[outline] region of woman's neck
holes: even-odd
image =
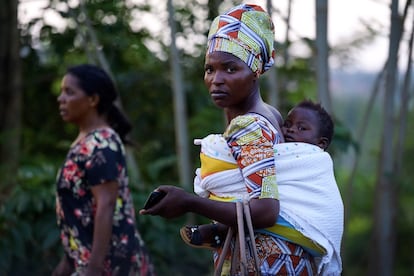
[[[253,93],[247,100],[246,98],[245,104],[238,106],[238,108],[228,108],[224,109],[225,115],[226,115],[227,123],[230,123],[231,120],[238,116],[253,112],[254,113],[260,113],[259,111],[264,109],[265,108],[265,104],[262,99],[260,95],[260,93]]]
[[[110,126],[109,125],[105,119],[101,116],[95,116],[79,125],[79,131],[78,135],[73,144],[75,144],[79,141],[85,137],[90,133],[97,129],[98,129]]]
[[[79,132],[82,133],[88,133],[93,130],[104,127],[107,127],[108,125],[107,121],[102,117],[104,116],[96,116],[85,122],[81,125],[79,125]]]

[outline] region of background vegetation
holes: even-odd
[[[163,24],[169,33],[168,22],[146,22],[146,14],[160,13],[159,6],[152,6],[150,1],[106,1],[102,0],[74,1],[51,0],[45,10],[58,16],[59,21],[51,22],[42,14],[28,22],[18,24],[18,58],[20,66],[15,72],[21,75],[19,89],[7,94],[6,88],[1,89],[1,170],[3,177],[0,187],[0,275],[49,275],[62,255],[55,215],[54,204],[55,179],[56,173],[76,132],[75,127],[61,123],[56,102],[61,79],[67,66],[85,62],[98,64],[109,70],[117,84],[123,108],[133,122],[134,128],[131,138],[137,144],[128,148],[129,156],[130,183],[137,211],[142,206],[148,193],[161,183],[182,186],[191,192],[191,187],[182,184],[177,164],[182,156],[176,148],[177,142],[172,82],[174,75],[171,69],[171,42],[166,36],[156,36],[151,33],[150,24]],[[332,74],[339,87],[331,90],[332,112],[336,121],[336,134],[330,151],[334,159],[337,180],[346,208],[346,225],[343,242],[344,275],[367,275],[376,264],[371,258],[374,254],[376,198],[382,153],[381,138],[384,128],[384,78],[380,79],[376,95],[372,100],[353,91],[363,84],[375,88],[375,77],[344,79]],[[190,176],[198,165],[198,147],[192,146],[192,139],[223,131],[224,125],[223,115],[211,102],[203,84],[203,53],[209,22],[218,11],[238,1],[175,1],[174,14],[179,52],[179,63],[182,73],[180,81],[185,95],[185,115],[188,134],[186,142],[189,146]],[[411,157],[414,153],[413,127],[414,115],[411,98],[413,87],[409,79],[408,98],[403,101],[405,71],[397,75],[397,85],[393,95],[396,105],[394,124],[398,130],[405,130],[401,163],[391,178],[392,188],[396,195],[392,201],[392,209],[396,215],[390,223],[394,225],[390,252],[394,260],[391,272],[396,275],[414,275],[413,245],[414,210],[414,161]],[[183,224],[207,222],[203,218],[189,215],[175,220],[137,216],[137,224],[150,251],[159,275],[209,275],[211,268],[211,255],[209,251],[191,249],[181,241],[178,231]],[[278,107],[284,115],[292,105],[304,98],[318,100],[314,45],[316,40],[304,38],[300,43],[309,48],[309,57],[297,57],[288,53],[293,41],[276,41],[280,58],[274,73],[278,76]],[[7,113],[20,131],[10,140],[6,121]],[[11,113],[8,103],[13,96],[21,95],[19,112]],[[346,64],[348,55],[331,48],[330,53]],[[272,94],[264,77],[261,90],[266,99]],[[2,64],[1,85],[11,76]],[[403,106],[408,106],[403,121],[398,114]],[[365,38],[377,36],[379,31],[370,29]],[[12,155],[5,153],[7,148],[13,148],[17,140],[18,146]],[[355,49],[361,41],[356,39],[355,43],[350,43],[348,51]],[[399,137],[391,130],[388,143],[393,144],[393,137]],[[17,7],[17,1],[9,1],[10,7]],[[406,34],[400,43],[409,41]],[[17,167],[10,166],[17,159]],[[1,13],[3,19],[8,14]]]

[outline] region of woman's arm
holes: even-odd
[[[91,190],[96,202],[96,212],[94,218],[94,224],[93,241],[91,255],[89,259],[89,263],[85,275],[98,275],[103,272],[104,267],[103,267],[105,258],[110,248],[110,243],[112,232],[113,215],[114,213],[118,191],[118,184],[115,180],[110,182],[106,182],[92,187]]]
[[[234,202],[222,202],[200,197],[189,193],[182,189],[174,186],[161,186],[156,189],[166,192],[166,196],[158,203],[151,208],[147,209],[140,209],[140,215],[158,215],[167,218],[176,218],[188,212],[192,212],[233,227],[237,226],[237,222],[236,207]],[[275,222],[279,211],[279,201],[275,199],[251,199],[250,204],[252,222],[255,228],[271,227]]]
[[[64,255],[61,260],[52,273],[52,276],[68,276],[72,275],[73,272],[75,272],[75,270],[73,266],[73,262],[72,264],[69,259],[66,255]]]
[[[270,123],[261,116],[249,114],[234,118],[230,123],[225,132],[224,136],[239,167],[244,179],[244,183],[249,194],[250,200],[250,206],[253,226],[258,228],[273,226],[277,219],[279,211],[278,190],[276,179],[276,171],[274,159],[274,144],[279,142],[278,130],[272,127]]]
[[[235,227],[237,226],[237,216],[235,203],[214,201],[209,199],[193,196],[188,204],[190,207],[190,211],[227,225]],[[272,226],[275,224],[279,211],[279,200],[268,198],[259,199],[255,198],[250,200],[250,210],[252,222],[254,228],[263,228]]]

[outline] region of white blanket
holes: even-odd
[[[340,275],[342,268],[340,250],[343,231],[343,218],[344,212],[342,199],[336,183],[333,168],[333,163],[330,155],[319,148],[319,147],[303,143],[282,143],[275,146],[275,161],[280,204],[280,215],[294,226],[299,231],[306,236],[315,241],[327,250],[327,254],[322,257],[317,259],[318,274],[327,275]]]
[[[284,143],[275,145],[275,162],[280,204],[280,215],[304,235],[324,247],[328,253],[321,258],[315,258],[319,275],[340,275],[342,268],[340,250],[343,231],[343,205],[341,196],[338,189],[333,171],[333,163],[330,155],[318,147],[313,145],[302,143]],[[197,194],[207,198],[211,192],[220,197],[226,197],[247,198],[248,196],[241,173],[239,169],[228,170],[212,174],[201,179],[200,169],[197,169],[194,181],[194,189]],[[209,147],[208,143],[202,143],[202,149]],[[223,154],[215,153],[216,157]]]
[[[202,197],[209,197],[210,193],[222,198],[227,198],[248,199],[248,195],[240,169],[227,170],[215,173],[207,176],[201,179],[199,167],[196,171],[196,176],[194,179],[194,192]]]
[[[195,193],[202,197],[209,197],[210,193],[212,193],[217,196],[225,198],[232,197],[240,199],[247,199],[248,195],[240,169],[238,167],[234,169],[224,170],[210,174],[205,177],[201,177],[201,168],[196,169],[196,175],[194,179],[194,189]],[[195,139],[193,144],[201,145],[201,152],[206,155],[212,158],[237,165],[237,163],[231,153],[226,141],[221,134],[211,134],[202,139]]]

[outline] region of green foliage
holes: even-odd
[[[21,168],[19,172],[18,179],[19,185],[15,186],[9,199],[0,210],[0,257],[0,270],[8,275],[23,275],[29,272],[33,275],[43,275],[50,272],[52,264],[57,262],[57,258],[56,249],[59,242],[59,237],[54,210],[54,192],[55,166],[43,162],[43,165],[37,166],[26,166]]]
[[[338,119],[334,118],[334,123],[335,127],[334,130],[334,134],[331,145],[330,144],[329,152],[334,155],[338,155],[341,153],[345,153],[350,149],[354,149],[355,151],[359,151],[359,143],[353,139],[351,129],[350,129]]]
[[[398,177],[398,194],[397,225],[398,232],[397,239],[397,248],[400,253],[397,262],[397,271],[396,275],[408,275],[412,274],[413,268],[412,254],[411,252],[414,245],[414,240],[411,235],[414,231],[414,188],[413,184],[414,174],[412,168],[414,168],[414,161],[412,157],[414,154],[414,140],[407,138],[404,149],[403,162],[404,166],[400,177]],[[406,137],[414,137],[414,129],[408,126],[407,130]],[[414,112],[411,112],[408,121],[414,120]]]

